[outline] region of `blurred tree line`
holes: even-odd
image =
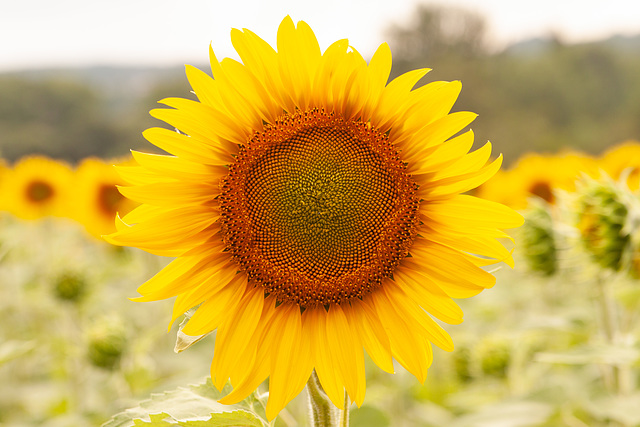
[[[413,21],[389,27],[387,35],[394,57],[393,77],[409,70],[421,67],[434,68],[420,84],[436,80],[462,80],[464,88],[454,110],[471,110],[481,115],[472,125],[478,145],[490,139],[498,152],[503,152],[507,164],[526,151],[556,151],[567,146],[596,154],[609,146],[627,139],[640,139],[640,35],[632,38],[617,37],[592,43],[567,44],[554,35],[516,44],[498,52],[492,51],[487,40],[487,24],[482,16],[461,9],[420,6],[413,15]],[[167,96],[193,97],[182,68],[168,69],[100,69],[0,74],[0,155],[11,160],[30,153],[39,153],[72,161],[91,155],[111,157],[127,154],[130,148],[153,149],[139,134],[148,127],[165,125],[149,116],[148,111],[157,106],[156,101]]]
[[[476,135],[476,144],[491,140],[497,153],[502,151],[508,164],[526,151],[553,152],[563,148],[575,148],[595,154],[612,145],[627,139],[640,139],[640,34],[634,37],[617,36],[595,43],[567,44],[554,34],[512,45],[499,52],[492,52],[487,39],[487,24],[482,16],[462,9],[422,6],[417,9],[412,22],[407,25],[391,27],[387,34],[394,57],[393,77],[420,66],[434,69],[423,78],[422,83],[438,80],[462,80],[463,89],[454,111],[468,110],[478,113],[479,117],[470,125]]]

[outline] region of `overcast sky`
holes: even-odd
[[[299,0],[113,0],[106,1],[85,0],[0,0],[0,71],[33,68],[91,65],[169,65],[206,62],[210,41],[219,57],[235,56],[229,38],[230,28],[249,28],[274,45],[277,26],[287,13],[296,21],[303,20],[310,24],[317,36],[323,49],[338,38],[346,38],[367,58],[384,40],[384,30],[392,24],[409,20],[419,0],[323,0],[310,2]],[[448,0],[446,4],[455,4],[483,13],[490,25],[490,38],[497,46],[554,31],[569,41],[591,40],[614,34],[640,34],[640,0]],[[423,4],[442,4],[446,2],[423,0]]]

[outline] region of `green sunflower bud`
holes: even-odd
[[[469,382],[473,378],[471,364],[472,357],[471,350],[466,346],[462,346],[454,351],[452,355],[452,361],[455,372],[459,380],[464,383]]]
[[[520,243],[527,263],[530,269],[541,273],[547,276],[553,275],[557,270],[557,248],[552,218],[550,213],[547,207],[541,203],[532,203],[529,209],[523,214],[525,218],[525,222],[520,230],[521,236]]]
[[[601,267],[618,271],[623,264],[623,257],[628,249],[630,241],[630,233],[626,225],[629,212],[622,190],[616,187],[613,182],[601,182],[589,180],[581,191],[578,210],[578,227],[584,247]]]
[[[122,321],[118,318],[109,316],[101,319],[91,326],[88,332],[88,356],[91,363],[95,366],[106,369],[114,369],[118,363],[127,345],[126,330]]]
[[[66,301],[77,302],[81,300],[86,295],[88,286],[87,280],[81,273],[68,271],[60,274],[54,278],[53,289],[54,294],[58,299]]]
[[[507,371],[510,363],[511,353],[509,342],[504,339],[492,337],[485,339],[478,344],[476,348],[476,352],[480,362],[480,368],[485,375],[502,378],[506,377]]]

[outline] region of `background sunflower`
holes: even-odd
[[[107,162],[97,158],[87,158],[80,163],[75,172],[74,201],[73,208],[75,212],[74,218],[84,225],[88,232],[97,237],[115,231],[114,219],[116,214],[124,215],[137,205],[122,196],[116,187],[124,183],[117,173],[114,164],[126,164],[125,160]]]
[[[22,159],[6,172],[3,180],[4,184],[3,196],[6,209],[17,217],[25,219],[36,219],[50,215],[63,216],[71,209],[71,196],[72,170],[67,164],[49,159],[41,156],[33,156]]]

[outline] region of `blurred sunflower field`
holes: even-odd
[[[497,48],[490,43],[490,25],[475,11],[421,4],[408,22],[387,27],[387,40],[368,61],[341,39],[321,54],[311,27],[286,17],[279,26],[277,46],[246,30],[230,33],[241,62],[210,53],[211,76],[197,67],[175,68],[97,66],[84,69],[24,70],[0,74],[0,426],[86,427],[175,426],[340,427],[640,427],[640,143],[640,35],[620,35],[593,42],[571,43],[554,33]],[[358,222],[360,211],[343,223],[343,210],[359,196],[391,230],[379,241]],[[280,220],[282,205],[295,228],[246,225],[266,212]],[[279,184],[306,180],[296,198]],[[272,150],[293,141],[306,152]],[[310,276],[290,274],[301,265],[311,270]],[[394,205],[395,220],[377,208]],[[325,225],[338,211],[340,228]],[[371,269],[359,270],[360,251]],[[299,251],[290,259],[289,240]],[[305,166],[291,175],[289,165]],[[170,107],[150,110],[158,101]],[[376,174],[360,174],[369,166]]]
[[[362,407],[351,409],[351,426],[451,426],[455,427],[514,426],[640,426],[640,322],[640,142],[626,141],[597,156],[576,152],[526,155],[476,190],[475,195],[509,205],[524,214],[526,224],[513,232],[517,269],[499,268],[496,287],[470,300],[459,301],[468,321],[449,329],[457,346],[453,352],[434,351],[435,362],[423,386],[399,366],[393,377],[372,368],[367,359],[367,399]],[[124,215],[135,206],[117,191],[120,180],[113,164],[126,168],[131,159],[103,160],[88,158],[74,166],[45,157],[31,156],[1,166],[0,266],[2,323],[0,345],[0,426],[171,425],[153,416],[171,408],[171,416],[181,425],[262,425],[230,420],[225,424],[196,424],[221,406],[215,401],[220,397],[205,377],[213,348],[210,336],[187,352],[173,353],[177,324],[166,334],[168,302],[141,305],[126,299],[135,296],[135,284],[143,283],[171,260],[135,249],[111,246],[99,237],[113,231],[115,214]],[[302,392],[272,424],[278,426],[305,426],[306,398]],[[251,407],[257,414],[264,413],[264,390],[260,389],[234,409]]]

